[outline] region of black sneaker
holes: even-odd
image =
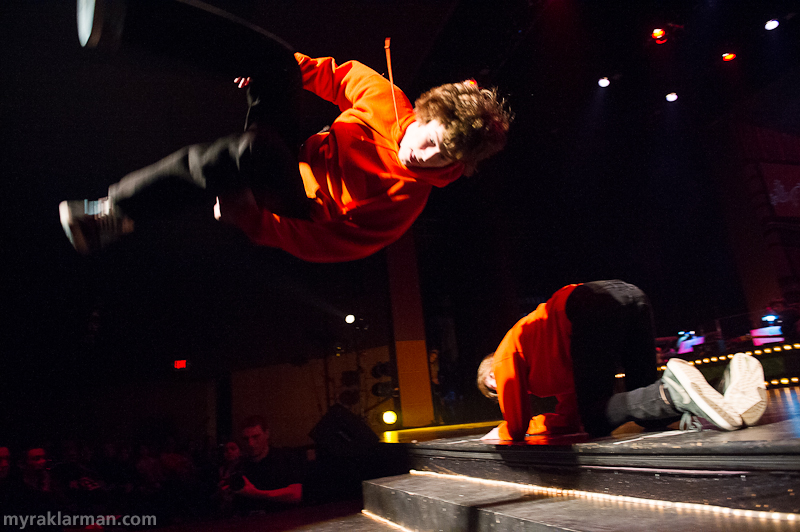
[[[122,235],[132,232],[134,227],[133,220],[123,215],[109,198],[105,197],[95,201],[87,200],[62,201],[59,206],[59,211],[61,223],[66,235],[75,249],[80,253],[86,255],[97,251],[118,240]]]
[[[700,371],[692,365],[681,359],[673,358],[668,361],[666,369],[661,379],[669,393],[671,401],[675,409],[683,413],[681,428],[691,424],[692,416],[695,415],[706,419],[721,429],[730,431],[738,429],[742,426],[741,416],[726,404],[724,397],[707,382]]]

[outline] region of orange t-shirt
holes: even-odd
[[[570,350],[571,324],[566,315],[565,308],[567,299],[577,285],[573,284],[560,289],[545,303],[539,305],[536,310],[518,321],[507,333],[495,352],[493,359],[493,369],[497,383],[497,393],[504,420],[499,429],[501,439],[523,440],[526,433],[573,432],[582,428],[576,402]],[[543,397],[555,396],[558,400],[556,414],[545,414],[532,419],[528,394]]]

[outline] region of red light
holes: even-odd
[[[249,85],[252,78],[248,77],[238,77],[234,79],[234,83],[237,84],[238,88],[243,88]]]
[[[663,44],[667,42],[667,39],[665,38],[663,39],[658,39],[656,40],[657,44]]]
[[[653,30],[652,34],[652,38],[658,40],[662,39],[665,35],[665,30],[658,28]],[[666,39],[664,39],[664,42],[666,42]]]
[[[724,53],[722,56],[723,61],[731,61],[736,58],[736,54],[734,53]]]
[[[175,360],[174,363],[174,368],[177,369],[186,369],[187,367],[187,361],[185,360]]]

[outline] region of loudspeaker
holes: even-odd
[[[317,445],[318,452],[337,457],[358,457],[375,451],[379,443],[379,438],[365,422],[342,405],[336,404],[330,407],[328,411],[312,430],[309,435]]]

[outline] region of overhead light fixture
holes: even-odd
[[[610,82],[608,78],[607,77],[603,77],[598,80],[598,84],[599,86],[604,88],[609,86],[610,84]]]
[[[668,102],[673,102],[677,100],[678,98],[677,94],[674,92],[667,94],[666,97],[665,97]]]
[[[652,31],[651,36],[656,42],[658,44],[662,44],[667,42],[666,31],[661,28],[657,28]]]
[[[768,21],[765,25],[765,29],[769,31],[776,29],[779,25],[779,21],[775,19],[773,19]]]

